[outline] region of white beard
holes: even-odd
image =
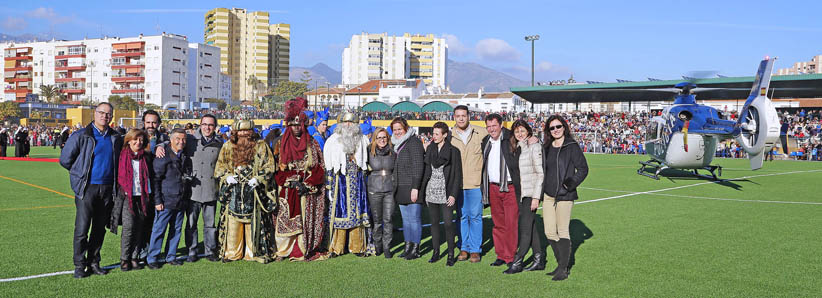
[[[361,132],[359,125],[351,123],[344,123],[338,126],[334,133],[339,135],[340,142],[343,146],[344,153],[349,154],[354,154],[357,150],[360,143],[361,137],[362,139]]]

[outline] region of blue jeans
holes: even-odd
[[[480,253],[481,249],[483,228],[482,227],[482,214],[483,210],[482,195],[480,188],[462,190],[462,200],[459,200],[460,203],[459,208],[461,214],[460,219],[460,229],[461,251],[465,251],[469,253]]]
[[[419,244],[421,240],[422,227],[421,220],[421,216],[422,204],[412,204],[404,205],[400,204],[399,207],[401,214],[403,226],[403,234],[405,242],[411,242]]]
[[[176,210],[170,209],[163,209],[165,210],[156,212],[151,235],[147,260],[148,263],[157,263],[157,258],[161,251],[162,247],[162,242],[165,235],[166,227],[173,223],[169,230],[168,238],[166,246],[167,253],[166,258],[166,262],[174,261],[182,230],[182,226],[185,213],[183,209]]]

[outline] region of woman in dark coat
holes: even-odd
[[[369,171],[367,182],[368,198],[370,206],[373,226],[372,233],[372,238],[375,245],[376,255],[380,255],[383,251],[385,254],[385,258],[392,258],[392,254],[390,250],[390,244],[393,238],[393,232],[392,215],[395,209],[393,174],[396,156],[393,151],[393,147],[390,141],[390,136],[385,128],[380,127],[376,129],[369,147],[369,157],[368,159]]]
[[[547,138],[544,149],[543,159],[544,175],[543,191],[544,201],[543,206],[544,228],[547,239],[552,248],[558,264],[557,268],[547,275],[554,275],[553,280],[563,280],[568,277],[567,272],[571,250],[571,245],[569,229],[573,201],[578,198],[576,189],[586,177],[588,172],[587,162],[578,143],[571,137],[570,128],[565,120],[560,115],[552,115],[546,122]]]
[[[438,122],[433,125],[432,142],[427,147],[425,155],[425,166],[421,189],[424,190],[425,200],[428,207],[430,216],[433,253],[429,263],[437,262],[440,258],[440,220],[444,222],[447,247],[447,266],[453,266],[456,261],[454,254],[455,244],[455,229],[453,223],[453,218],[456,202],[456,198],[462,191],[462,169],[460,151],[450,143],[448,126],[442,122]]]
[[[424,151],[423,144],[410,128],[406,120],[399,116],[392,121],[391,126],[393,133],[391,141],[394,145],[394,151],[396,155],[396,159],[393,173],[394,181],[394,198],[397,203],[401,212],[405,242],[405,251],[399,256],[410,260],[419,258],[419,248],[422,227],[421,220],[421,210],[424,200],[420,194],[422,177],[424,170]]]

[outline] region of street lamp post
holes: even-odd
[[[530,36],[525,36],[525,41],[530,41],[532,46],[531,49],[531,86],[533,87],[535,83],[535,61],[534,57],[535,51],[535,40],[539,40],[540,36],[538,35],[528,35]],[[532,101],[531,103],[531,110],[533,113],[534,107],[534,105]]]
[[[361,88],[358,87],[357,89],[358,91],[358,106],[357,104],[358,111],[360,108],[361,104],[361,100],[360,96],[361,92]]]

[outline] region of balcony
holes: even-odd
[[[34,67],[30,66],[14,66],[16,67],[6,68],[3,70],[8,71],[23,71],[27,70],[28,71],[32,71]]]
[[[116,83],[127,82],[141,82],[145,81],[145,77],[141,75],[139,76],[117,76],[111,77],[112,82],[118,82]]]
[[[55,60],[65,59],[72,58],[86,58],[86,55],[84,54],[60,54],[62,55],[57,55],[55,56]]]
[[[141,61],[142,62],[122,63],[116,64],[112,64],[111,67],[113,69],[119,69],[134,68],[138,68],[145,67],[145,63]]]
[[[70,94],[81,94],[85,93],[85,89],[81,88],[77,89],[71,89],[67,88],[65,89],[61,89],[62,94],[63,93]]]
[[[141,50],[131,51],[121,51],[113,52],[111,53],[111,57],[129,57],[144,56],[145,54],[144,49],[139,49]]]
[[[65,78],[55,78],[55,82],[72,82],[79,81],[83,82],[87,79],[86,78],[80,77],[67,77]]]
[[[55,71],[72,71],[85,70],[86,68],[86,66],[85,65],[75,66],[59,65],[61,66],[55,66]]]
[[[121,89],[112,89],[111,92],[113,94],[134,93],[144,93],[144,89],[140,88],[125,88]]]
[[[16,95],[16,97],[21,97],[21,93],[23,98],[25,95],[32,92],[32,89],[24,88],[18,88],[16,89],[7,87],[5,90],[5,93],[15,93]]]
[[[15,77],[5,78],[4,80],[9,83],[20,82],[32,81],[32,77],[30,76],[19,76]]]
[[[24,55],[22,56],[5,57],[4,59],[5,61],[24,60],[32,60],[33,58],[33,56],[29,55]]]

